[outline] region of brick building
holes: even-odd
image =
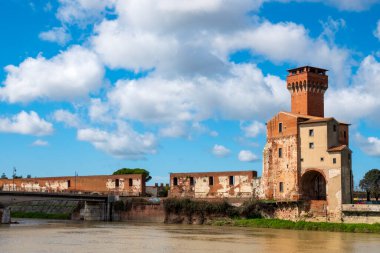
[[[201,198],[247,198],[252,197],[255,190],[259,187],[259,182],[256,171],[226,171],[222,172],[213,172],[191,173],[170,173],[170,188],[169,197],[178,197]]]
[[[307,66],[288,70],[289,74],[287,78],[287,87],[291,95],[291,112],[280,112],[267,122],[267,141],[264,149],[263,164],[263,172],[261,185],[265,199],[271,199],[280,201],[299,200],[305,200],[317,203],[319,207],[324,209],[325,213],[330,217],[339,216],[342,204],[351,203],[353,183],[351,165],[351,151],[349,147],[349,125],[338,121],[333,118],[324,118],[324,94],[328,87],[328,77],[325,69]]]
[[[57,177],[35,178],[13,179],[0,179],[0,190],[5,191],[45,192],[73,192],[105,194],[118,194],[126,196],[141,196],[145,194],[145,179],[143,174],[127,174],[125,175],[110,175],[88,176],[75,176]]]

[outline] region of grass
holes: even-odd
[[[313,222],[299,221],[295,222],[286,220],[272,219],[265,219],[259,218],[257,219],[243,219],[221,220],[217,220],[211,223],[211,225],[216,225],[221,226],[228,225],[244,227],[265,228],[282,229],[299,230],[322,231],[340,232],[363,233],[380,233],[380,223],[370,224],[357,224],[337,223],[317,222]]]
[[[69,220],[71,217],[71,215],[67,213],[56,213],[52,214],[37,212],[24,212],[14,211],[16,212],[11,212],[11,217],[14,218],[25,218],[44,219],[58,219]]]

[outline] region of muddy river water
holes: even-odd
[[[87,252],[91,253],[100,252],[104,253],[133,252],[178,253],[193,252],[215,252],[219,253],[230,252],[342,252],[348,253],[353,252],[380,252],[380,235],[327,232],[295,231],[287,230],[263,229],[207,226],[187,225],[172,225],[145,223],[80,223],[38,220],[20,220],[20,224],[0,225],[0,253],[67,252]]]

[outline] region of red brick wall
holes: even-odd
[[[324,117],[324,92],[328,87],[328,76],[309,72],[304,72],[294,75],[289,75],[287,78],[287,87],[291,94],[291,111],[294,113],[313,116]]]
[[[143,195],[145,192],[145,183],[144,176],[140,174],[130,174],[126,175],[112,175],[90,176],[77,176],[57,177],[14,179],[0,179],[0,189],[6,191],[15,189],[18,191],[53,192],[82,192],[91,193],[95,192],[103,194],[108,193],[118,193],[124,195]],[[130,179],[132,180],[132,186],[129,185]],[[119,186],[116,186],[117,179],[119,182]],[[13,181],[15,185],[13,187]]]

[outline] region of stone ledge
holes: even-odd
[[[342,207],[342,211],[345,212],[379,212],[380,214],[380,205],[374,204],[343,204]]]

